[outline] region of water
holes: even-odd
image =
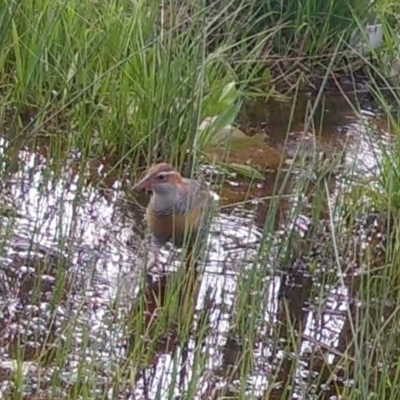
[[[1,182],[0,233],[5,244],[2,248],[0,278],[0,391],[10,394],[12,361],[19,358],[32,369],[25,374],[24,390],[26,394],[47,393],[51,379],[57,379],[57,398],[65,398],[80,385],[78,367],[85,365],[92,398],[156,398],[157,390],[162,390],[162,398],[168,398],[168,389],[179,396],[191,380],[196,381],[195,399],[213,399],[224,391],[232,394],[239,391],[255,398],[316,398],[316,393],[324,393],[326,400],[337,394],[335,388],[353,384],[344,374],[336,371],[334,381],[330,373],[343,357],[348,343],[349,321],[355,310],[350,276],[361,269],[344,250],[332,251],[332,227],[328,219],[308,238],[311,221],[310,207],[301,208],[302,219],[290,220],[289,215],[295,206],[312,200],[314,187],[300,199],[292,196],[303,174],[312,174],[317,153],[324,152],[330,161],[340,154],[340,172],[330,179],[330,203],[348,182],[348,176],[374,176],[380,155],[379,142],[390,142],[381,120],[367,105],[357,117],[343,97],[324,97],[324,107],[317,109],[314,124],[305,132],[304,116],[310,107],[310,96],[297,100],[292,125],[287,127],[292,103],[253,104],[244,110],[242,130],[267,133],[267,143],[252,150],[251,165],[264,168],[265,181],[251,186],[247,180],[231,176],[221,189],[222,212],[214,221],[209,237],[208,252],[202,267],[204,273],[191,296],[196,298],[194,328],[205,318],[208,328],[201,355],[205,357],[203,370],[198,371],[194,366],[200,356],[193,336],[188,344],[187,363],[174,383],[173,378],[174,353],[179,347],[177,343],[157,345],[158,351],[143,370],[119,387],[115,387],[114,375],[126,362],[126,349],[130,342],[126,332],[126,317],[136,312],[137,294],[142,283],[147,244],[144,239],[143,209],[126,189],[132,183],[126,178],[105,176],[106,166],[99,163],[85,171],[78,170],[80,154],[72,154],[62,174],[55,173],[43,152],[26,148],[18,151],[13,161],[13,168]],[[280,202],[274,234],[264,238],[263,229],[278,174],[276,160],[293,158],[298,151],[306,160],[302,168],[294,167],[285,193],[289,196]],[[147,324],[159,305],[149,293],[154,292],[161,296],[172,277],[180,267],[178,252],[168,247],[161,253],[168,275],[147,276]],[[255,325],[243,336],[232,327],[232,319],[238,306],[245,307],[243,296],[246,282],[251,288],[247,302],[259,301]],[[246,386],[239,385],[242,351],[249,336],[253,338],[253,364],[246,374]],[[293,232],[295,257],[287,258],[279,250]],[[54,359],[55,349],[66,348],[65,362],[58,366]],[[355,245],[370,234],[361,227],[354,239]],[[258,252],[263,241],[267,241],[266,254],[260,259]],[[3,137],[0,143],[2,155],[11,144]],[[233,156],[247,162],[249,153],[242,151]],[[323,211],[334,217],[326,204]],[[270,385],[274,376],[280,384]]]

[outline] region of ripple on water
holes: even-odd
[[[24,355],[24,361],[37,360],[39,354],[47,358],[46,373],[49,377],[59,370],[61,378],[60,390],[76,383],[79,366],[86,365],[89,372],[96,368],[96,390],[109,383],[122,361],[125,347],[123,319],[136,299],[143,272],[143,259],[146,252],[145,242],[133,227],[142,225],[142,213],[127,202],[122,182],[117,178],[104,196],[103,189],[84,182],[85,173],[74,173],[74,163],[80,154],[73,154],[66,164],[62,174],[53,172],[47,159],[37,152],[22,149],[18,154],[18,169],[2,181],[2,199],[15,213],[4,213],[0,220],[1,234],[6,244],[2,248],[0,278],[0,360],[9,362],[16,357],[20,340],[31,353]],[[213,390],[224,384],[224,369],[232,349],[232,317],[241,298],[241,284],[248,280],[254,287],[254,292],[262,291],[262,306],[257,317],[257,334],[254,340],[255,365],[248,377],[249,387],[256,387],[259,394],[268,386],[268,375],[289,356],[277,343],[275,330],[283,321],[281,305],[283,296],[296,305],[305,325],[299,356],[307,358],[317,343],[331,349],[337,346],[348,309],[348,291],[340,281],[328,282],[319,292],[324,304],[321,312],[321,300],[300,302],[313,279],[302,273],[298,280],[287,283],[289,272],[282,267],[280,255],[274,246],[281,240],[278,234],[273,238],[265,238],[263,232],[255,222],[255,210],[237,206],[232,212],[219,214],[214,221],[209,235],[207,255],[202,266],[204,271],[196,304],[197,316],[208,306],[209,333],[205,342],[206,366],[199,383],[199,398],[207,392],[208,385],[214,382]],[[154,397],[159,384],[167,390],[173,380],[174,356],[165,352],[157,358],[155,375],[149,391],[141,379],[135,389],[119,395],[123,400],[147,390],[150,398]],[[54,367],[51,351],[62,346],[72,337],[65,363],[61,369]],[[167,248],[161,252],[168,271],[179,269],[179,252]],[[364,146],[357,125],[350,128],[361,141],[353,146],[352,161]],[[271,241],[269,254],[260,262],[260,244],[267,239]],[[190,340],[188,365],[193,366],[195,362],[195,340]],[[302,375],[310,365],[298,363],[296,375],[299,388]],[[318,265],[328,269],[336,267],[331,259],[320,261]],[[282,231],[283,238],[297,226],[288,224]],[[304,259],[299,267],[308,267],[310,259]],[[8,144],[1,138],[0,147],[3,151]],[[193,369],[186,377],[186,382],[197,372]],[[29,388],[34,391],[34,373]],[[255,270],[259,277],[250,277]]]

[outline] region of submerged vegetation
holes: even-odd
[[[0,373],[0,396],[12,399],[173,399],[178,397],[188,399],[398,399],[400,395],[399,330],[399,229],[400,181],[398,72],[400,68],[400,8],[395,0],[312,0],[290,1],[260,0],[75,0],[29,1],[5,0],[0,3],[1,152]],[[159,160],[171,162],[187,175],[201,170],[221,196],[221,211],[212,227],[202,275],[184,276],[177,253],[168,254],[165,276],[142,275],[146,251],[143,238],[142,212],[129,189],[143,167]],[[383,35],[379,47],[370,49],[366,24],[381,24]]]

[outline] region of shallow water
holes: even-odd
[[[58,376],[60,391],[56,398],[66,398],[77,385],[77,368],[86,365],[93,398],[155,398],[160,386],[166,399],[172,386],[177,397],[193,379],[193,373],[199,374],[194,398],[213,399],[223,390],[234,392],[239,389],[256,398],[263,396],[312,399],[318,393],[325,393],[327,399],[335,394],[335,387],[348,384],[345,375],[333,383],[325,374],[327,364],[332,368],[343,353],[351,307],[351,287],[344,278],[358,266],[344,254],[331,254],[331,227],[328,219],[307,239],[310,222],[309,202],[291,196],[301,177],[312,173],[315,164],[309,160],[322,150],[331,158],[340,153],[344,164],[333,179],[330,195],[334,199],[341,185],[348,184],[349,176],[373,176],[380,154],[377,138],[383,143],[390,141],[383,122],[366,106],[357,117],[346,102],[334,96],[325,99],[323,109],[318,110],[313,128],[304,133],[304,115],[310,104],[310,97],[299,99],[292,125],[288,128],[291,103],[254,104],[244,112],[243,126],[268,135],[264,158],[268,158],[271,147],[290,160],[298,150],[306,159],[303,167],[295,166],[287,188],[288,200],[280,202],[275,234],[264,237],[263,229],[271,200],[261,200],[272,195],[277,176],[276,166],[263,171],[266,180],[251,188],[246,180],[231,175],[221,191],[222,212],[216,217],[209,235],[207,256],[201,266],[203,271],[196,303],[195,322],[199,324],[203,310],[208,310],[208,332],[202,353],[206,357],[205,368],[199,372],[190,366],[198,359],[194,338],[189,343],[188,363],[180,382],[172,382],[173,352],[169,347],[161,348],[150,362],[154,368],[150,381],[141,375],[135,377],[136,384],[113,388],[114,375],[125,362],[126,344],[124,317],[133,311],[143,277],[146,243],[144,239],[143,210],[126,188],[130,184],[127,178],[105,178],[105,165],[77,172],[78,154],[72,154],[62,173],[55,174],[42,152],[24,149],[18,151],[13,167],[1,180],[2,204],[0,222],[2,241],[0,280],[0,390],[5,394],[11,392],[10,363],[24,349],[21,359],[36,362],[33,371],[26,373],[26,394],[47,392],[45,381]],[[252,288],[251,296],[261,299],[254,329],[245,332],[247,337],[254,335],[254,364],[246,375],[246,387],[237,384],[243,337],[232,328],[232,318],[241,299],[240,293],[245,282]],[[171,274],[180,268],[178,253],[168,248],[162,252],[166,270]],[[278,250],[293,230],[297,244],[294,257],[286,259]],[[57,367],[52,355],[52,348],[67,348],[66,364]],[[308,204],[300,209],[304,219],[293,221],[288,216],[293,207],[301,201]],[[4,153],[10,144],[4,137],[0,143],[0,152]],[[168,276],[150,278],[164,286]],[[279,377],[280,385],[270,386],[272,374]],[[292,341],[292,328],[296,330],[298,339],[296,347]],[[266,255],[260,259],[258,254],[263,241]],[[241,203],[250,196],[255,201]],[[291,388],[289,392],[282,392],[288,384]],[[290,138],[284,147],[287,130]],[[42,382],[38,382],[39,365]],[[308,271],[311,263],[314,274]]]

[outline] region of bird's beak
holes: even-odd
[[[138,182],[134,185],[132,189],[135,191],[139,191],[146,190],[150,188],[148,177],[147,175],[144,177]]]

